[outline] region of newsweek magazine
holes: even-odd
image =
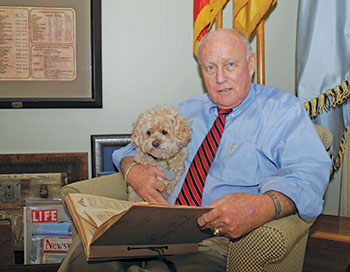
[[[70,218],[65,211],[61,200],[27,199],[24,209],[24,264],[31,264],[54,263],[61,263],[67,252],[72,241],[72,224]]]

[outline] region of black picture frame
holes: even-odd
[[[113,151],[124,146],[125,146],[131,142],[131,134],[107,134],[103,135],[91,135],[91,151],[92,173],[92,177],[96,177],[113,173],[119,170],[113,165],[112,156]]]
[[[62,7],[67,8],[71,8],[75,11],[77,23],[77,28],[76,33],[77,37],[76,48],[76,78],[70,82],[32,81],[0,80],[0,87],[3,91],[3,95],[0,94],[0,109],[5,108],[10,108],[14,109],[19,108],[102,108],[102,64],[101,41],[101,0],[74,0],[76,1],[61,0]],[[47,1],[37,0],[11,0],[10,2],[5,0],[0,5],[1,7],[12,6],[19,7],[23,6],[46,7],[51,8]],[[39,88],[45,95],[36,95]],[[12,89],[16,91],[17,95],[12,95]],[[67,87],[70,91],[63,92]],[[58,95],[59,91],[62,93],[62,97]],[[56,4],[53,8],[57,8],[57,0]],[[89,21],[90,25],[85,26]]]

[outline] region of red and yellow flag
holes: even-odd
[[[264,16],[269,10],[271,8],[276,4],[277,0],[234,0],[233,24],[235,29],[239,30],[249,38],[252,33]]]
[[[249,38],[251,34],[267,12],[276,4],[277,0],[233,0],[233,24],[235,28],[245,34]],[[193,15],[194,20],[193,25],[193,51],[196,57],[197,53],[198,44],[201,39],[211,28],[217,15],[223,8],[228,1],[229,0],[194,0]]]
[[[214,22],[216,16],[220,10],[221,10],[228,0],[194,0],[193,14],[194,18],[193,34],[193,50],[196,57],[197,53],[198,44],[200,40],[211,28]]]

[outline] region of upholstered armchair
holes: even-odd
[[[228,251],[227,266],[227,271],[284,271],[302,271],[309,230],[313,222],[306,222],[299,218],[297,214],[293,215],[269,222],[240,238],[241,239],[231,240]],[[126,185],[120,173],[116,173],[107,176],[103,176],[69,184],[62,188],[61,195],[63,196],[69,193],[82,193],[91,194],[120,199],[127,199]],[[332,136],[326,128],[317,125],[315,126],[326,149],[328,149],[332,143]]]

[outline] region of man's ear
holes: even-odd
[[[255,71],[256,67],[256,53],[252,52],[250,56],[248,61],[248,65],[249,69],[250,77],[252,77]]]

